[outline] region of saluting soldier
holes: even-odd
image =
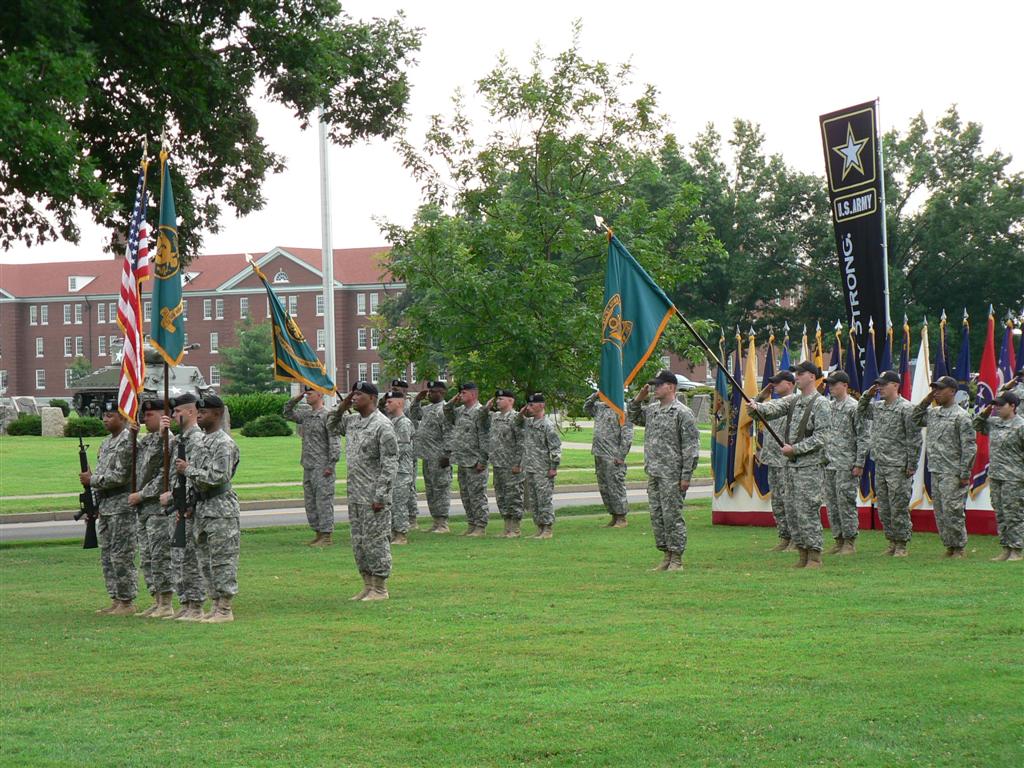
[[[522,466],[513,468],[514,473],[522,472],[524,476],[525,509],[531,513],[537,529],[534,539],[552,539],[555,519],[553,500],[553,488],[561,458],[561,440],[554,424],[545,414],[546,403],[543,393],[534,393],[527,396],[526,403],[515,419],[515,424],[522,432]]]
[[[98,504],[97,536],[101,554],[101,562],[106,588],[112,604],[95,612],[102,614],[121,616],[133,615],[135,611],[134,601],[138,587],[135,560],[137,545],[137,515],[128,502],[131,467],[131,453],[130,436],[126,421],[113,402],[103,404],[102,418],[104,427],[110,435],[101,442],[95,470],[80,472],[80,482],[94,493]]]
[[[889,546],[885,554],[896,557],[907,557],[912,528],[909,507],[912,479],[916,471],[921,448],[921,429],[913,422],[913,405],[900,395],[900,377],[895,371],[890,370],[882,373],[861,397],[857,407],[860,419],[871,419],[869,450],[875,465],[875,489],[879,514]],[[881,392],[882,401],[874,402],[875,392]]]
[[[594,458],[595,470],[602,502],[611,517],[607,527],[620,528],[626,527],[629,507],[626,491],[627,460],[632,446],[634,428],[629,416],[620,424],[619,415],[600,399],[599,393],[595,392],[584,402],[583,411],[594,420],[591,454]]]
[[[449,443],[451,427],[444,413],[444,405],[447,383],[442,380],[431,380],[426,383],[426,388],[417,394],[410,409],[410,416],[416,427],[414,442],[415,455],[422,460],[422,470],[429,513],[432,518],[431,533],[442,534],[450,533],[448,523],[452,477]],[[425,397],[428,402],[423,404]]]
[[[950,376],[941,376],[930,384],[931,391],[913,410],[913,419],[916,426],[926,428],[926,448],[931,476],[931,494],[935,519],[940,537],[946,548],[945,557],[963,558],[967,540],[965,521],[965,504],[976,452],[976,435],[969,416],[956,402],[958,381]],[[934,401],[937,407],[930,407]]]
[[[787,484],[787,473],[790,461],[781,451],[781,446],[767,434],[757,455],[759,463],[767,468],[772,510],[776,525],[779,541],[770,551],[780,552],[787,551],[796,551],[797,547],[793,540],[792,532],[795,528],[795,519],[791,520],[786,502]],[[794,398],[795,377],[793,373],[787,370],[778,372],[769,379],[769,386],[757,396],[759,402],[765,401],[772,394],[777,395],[777,399]]]
[[[166,618],[174,615],[172,602],[175,579],[171,547],[174,519],[168,516],[168,509],[160,505],[160,496],[163,489],[163,470],[164,448],[160,425],[164,406],[163,401],[150,399],[140,402],[139,410],[148,432],[137,440],[136,477],[138,491],[129,495],[128,502],[138,513],[140,563],[149,593],[154,597],[154,604],[136,615],[154,618]],[[173,451],[174,436],[170,434],[169,443]]]
[[[664,559],[653,571],[675,571],[682,568],[682,559],[687,543],[687,532],[683,508],[684,500],[699,459],[699,433],[694,415],[691,410],[676,398],[677,378],[671,371],[662,370],[642,387],[629,404],[629,414],[634,424],[645,427],[644,452],[644,468],[648,478],[647,491],[656,548],[664,553]],[[653,386],[655,401],[645,405]]]
[[[408,395],[409,385],[407,381],[397,378],[391,379],[389,393],[398,393],[404,401],[403,413],[411,418],[410,413],[411,402]],[[382,396],[379,403],[378,408],[384,415],[388,415],[385,409],[385,400]]]
[[[990,435],[990,462],[988,470],[989,487],[997,524],[997,529],[1002,550],[992,561],[1024,561],[1024,419],[1019,412],[1020,400],[1014,391],[1009,391],[999,395],[974,418],[973,425],[978,433]]]
[[[416,500],[415,480],[416,476],[416,460],[413,448],[414,428],[412,422],[405,413],[406,399],[402,392],[396,390],[385,393],[382,398],[385,414],[390,420],[395,432],[398,449],[397,472],[393,491],[391,509],[391,544],[402,545],[409,543],[407,535],[411,525],[408,511],[411,498],[414,509]],[[411,523],[415,525],[415,517]]]
[[[831,532],[836,542],[828,554],[851,555],[856,553],[856,542],[859,532],[859,518],[857,510],[857,493],[867,453],[867,436],[866,421],[858,418],[856,401],[849,395],[849,377],[844,371],[832,371],[827,380],[832,400],[830,406],[831,432],[824,448],[825,461],[825,500]]]
[[[210,579],[209,590],[214,602],[210,612],[200,620],[205,623],[222,623],[234,621],[232,602],[238,591],[237,572],[240,549],[240,521],[238,500],[231,483],[240,459],[237,443],[222,429],[224,403],[216,394],[206,394],[196,401],[198,425],[205,433],[194,458],[176,459],[175,470],[190,480],[195,490],[194,529],[199,560]]]
[[[820,514],[824,481],[823,464],[823,450],[830,431],[830,407],[826,399],[817,392],[816,385],[821,373],[817,366],[809,361],[803,361],[793,368],[799,395],[792,397],[750,405],[750,410],[770,421],[786,415],[781,451],[791,463],[786,475],[788,484],[786,492],[787,513],[795,524],[790,531],[801,555],[795,567],[820,568],[823,545],[823,535]]]
[[[468,526],[464,536],[481,537],[485,535],[489,517],[486,491],[488,475],[488,435],[480,423],[479,413],[484,410],[480,403],[477,385],[471,381],[460,385],[459,390],[444,406],[445,416],[452,427],[450,440],[451,458],[458,468],[458,477],[461,500],[466,514]]]
[[[512,470],[522,465],[522,431],[516,425],[515,396],[513,390],[499,389],[479,413],[481,427],[489,433],[488,454],[493,470],[493,481],[497,507],[504,524],[503,538],[518,538],[521,534],[521,522],[524,514],[523,501],[523,474]]]
[[[306,385],[304,392],[288,400],[283,407],[283,417],[302,426],[302,445],[300,462],[303,468],[303,480],[304,502],[308,522],[315,535],[314,539],[307,544],[312,547],[331,546],[334,526],[334,505],[336,482],[336,465],[340,458],[340,440],[327,430],[327,421],[330,411],[324,407],[324,394]],[[305,395],[306,407],[299,406],[299,401]]]
[[[363,589],[350,599],[358,601],[388,600],[387,579],[391,576],[392,562],[390,543],[392,495],[398,468],[398,445],[393,424],[377,410],[378,390],[372,383],[358,380],[329,419],[331,431],[346,437],[348,507],[354,558],[363,580]],[[348,413],[353,406],[356,412]]]

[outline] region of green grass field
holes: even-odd
[[[772,529],[711,527],[708,502],[689,503],[690,542],[681,574],[649,573],[657,559],[645,515],[635,515],[626,530],[602,529],[603,517],[560,517],[553,541],[470,539],[413,534],[412,544],[396,551],[391,601],[374,604],[348,602],[358,585],[344,525],[337,531],[338,546],[321,552],[300,546],[309,532],[299,528],[244,531],[235,624],[215,626],[95,616],[92,609],[106,604],[97,552],[82,550],[77,542],[0,548],[1,764],[23,766],[832,766],[1015,766],[1023,759],[1021,568],[986,561],[998,545],[989,537],[972,537],[969,559],[941,561],[935,535],[916,535],[908,560],[884,559],[879,534],[863,533],[856,558],[827,558],[823,571],[793,571],[793,556],[765,553],[775,537]]]

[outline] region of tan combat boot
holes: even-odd
[[[172,604],[173,591],[162,592],[157,594],[157,608],[150,614],[150,618],[166,618],[175,616]]]
[[[1024,551],[1020,548],[1010,548],[1010,552],[1005,561],[1017,561],[1024,560]]]
[[[473,537],[480,538],[486,536],[486,525],[473,525],[469,531],[465,535],[469,537]]]
[[[134,614],[136,617],[149,617],[156,611],[160,604],[159,599],[159,594],[155,594],[151,596],[154,598],[154,603],[147,608]]]
[[[652,572],[665,571],[672,560],[672,556],[670,552],[666,552],[662,561],[660,564],[651,569]]]
[[[616,528],[624,528],[628,526],[627,516],[623,514],[615,515],[611,527]]]
[[[406,533],[402,532],[393,532],[392,537],[391,543],[395,545],[405,545],[409,543]]]
[[[840,553],[844,546],[846,540],[842,537],[838,537],[835,539],[835,543],[832,548],[828,550],[826,554],[831,555],[835,555]]]
[[[509,529],[508,538],[520,538],[521,534],[521,525],[520,521],[512,518],[509,522]]]
[[[897,542],[895,546],[894,550],[892,554],[893,557],[907,557],[908,555],[907,542]]]
[[[370,572],[360,571],[360,574],[363,580],[363,589],[354,596],[349,599],[352,601],[360,601],[368,594],[371,588],[371,577],[369,573]]]
[[[433,526],[430,531],[431,533],[438,534],[446,534],[450,533],[450,529],[447,520],[443,518],[435,518]]]
[[[119,601],[115,599],[112,599],[111,604],[104,608],[97,609],[95,612],[97,614],[103,615],[111,613],[114,609],[118,607]],[[1008,548],[1006,548],[1007,555],[1009,552]]]
[[[503,518],[503,530],[501,534],[499,534],[499,538],[509,538],[510,529],[511,521],[509,518]]]
[[[164,618],[171,619],[178,619],[187,612],[188,608],[188,601],[180,601],[179,609],[170,616]]]
[[[805,566],[807,568],[822,568],[822,555],[821,551],[811,549],[807,551],[807,558]]]
[[[203,618],[202,601],[189,601],[186,605],[186,609],[181,615],[176,617],[176,620],[190,622],[199,621]]]
[[[331,532],[323,532],[317,534],[317,539],[310,543],[309,546],[319,548],[327,547],[333,544]]]
[[[897,547],[897,543],[893,541],[890,541],[887,550],[883,554],[887,556],[893,556],[895,553]]]
[[[995,562],[1007,561],[1011,552],[1011,548],[1004,546],[1000,554],[990,559],[990,561]],[[102,611],[97,611],[98,613]]]
[[[543,525],[541,529],[536,538],[541,539],[553,539],[553,525]]]
[[[843,547],[838,554],[842,556],[851,555],[856,554],[855,539],[845,539],[844,542]]]
[[[777,544],[773,547],[768,550],[770,552],[784,552],[789,550],[791,544],[791,540],[784,538],[780,538]]]
[[[217,599],[215,606],[208,615],[201,619],[202,623],[228,623],[234,620],[231,604],[233,596],[225,596]]]
[[[125,616],[134,615],[135,611],[135,606],[133,600],[121,600],[118,605],[110,611],[108,615],[115,616]]]
[[[321,532],[316,532],[315,537],[311,541],[307,542],[307,546],[313,547],[315,546],[319,546],[320,542],[322,541],[323,535]]]
[[[964,547],[953,547],[948,557],[952,559],[965,559]]]
[[[791,567],[798,568],[804,568],[807,566],[809,558],[809,550],[801,547],[797,547],[797,551],[799,552],[800,556],[798,562]]]
[[[682,552],[669,552],[669,560],[664,570],[667,571],[677,571],[682,569]]]
[[[798,552],[799,548],[795,542],[791,539],[788,543],[786,549],[783,551],[792,552]]]
[[[385,600],[389,599],[389,595],[386,584],[388,578],[378,576],[370,575],[370,588],[365,596],[360,601],[372,601]]]

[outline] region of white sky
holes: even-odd
[[[637,84],[653,83],[660,91],[659,104],[680,140],[688,144],[709,120],[727,137],[735,116],[761,123],[769,149],[802,171],[824,174],[817,115],[879,96],[882,129],[903,128],[921,110],[931,125],[955,102],[963,119],[982,123],[986,149],[1019,154],[1023,149],[1020,32],[1024,27],[1024,4],[1016,2],[880,2],[876,0],[764,2],[677,3],[531,0],[508,4],[446,0],[421,1],[353,0],[342,4],[353,17],[388,16],[404,6],[409,23],[424,28],[424,42],[412,73],[409,136],[418,147],[430,114],[450,114],[450,95],[459,87],[471,96],[474,82],[490,70],[500,50],[524,70],[537,42],[552,56],[569,45],[572,20],[581,17],[583,55],[615,64],[631,59]],[[204,253],[265,251],[276,245],[320,247],[319,160],[315,127],[303,133],[285,108],[262,103],[256,105],[262,132],[272,150],[285,155],[288,169],[265,182],[266,209],[244,219],[225,215],[221,233],[205,237]],[[373,216],[408,225],[419,200],[419,191],[389,144],[378,142],[347,149],[330,148],[334,248],[384,244]],[[0,252],[0,263],[101,258],[104,233],[82,217],[83,239],[79,246],[64,243]],[[839,63],[833,53],[853,52],[845,62]],[[1011,167],[1023,167],[1018,155]]]

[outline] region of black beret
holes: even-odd
[[[408,382],[404,380],[400,379],[392,379],[391,384],[389,384],[393,387],[397,387],[408,388],[409,386]]]
[[[497,389],[495,393],[495,397],[508,397],[515,398],[515,393],[510,389]]]
[[[398,399],[405,400],[405,396],[402,392],[391,390],[393,391],[388,391],[381,395],[381,400],[385,402],[390,399]]]
[[[459,391],[472,390],[478,390],[477,384],[471,381],[462,383],[459,387]]]
[[[172,399],[172,407],[179,407],[179,406],[197,403],[197,397],[191,393],[185,393]]]
[[[652,385],[656,385],[664,383],[678,385],[678,380],[675,375],[675,374],[668,370],[662,370],[654,377],[648,383]]]
[[[941,388],[958,389],[958,384],[957,380],[950,376],[946,375],[947,376],[942,376],[930,383],[930,388]]]
[[[537,392],[539,393],[534,393],[527,396],[526,402],[531,404],[534,403],[545,403],[545,398],[543,393]]]
[[[428,389],[442,389],[447,390],[448,385],[446,381],[442,380],[429,380],[426,385]]]
[[[101,410],[103,414],[114,413],[119,413],[117,404],[113,401],[107,401],[101,406]]]
[[[791,371],[780,371],[773,376],[769,378],[770,382],[777,384],[783,381],[786,381],[791,383],[795,383],[795,377]]]
[[[1019,406],[1020,400],[1016,394],[1012,392],[1006,392],[992,399],[992,404],[999,406],[1007,404],[1011,405],[1015,407]]]
[[[850,378],[848,374],[843,371],[834,371],[827,377],[827,383],[831,385],[838,383],[850,384]]]
[[[144,413],[150,411],[164,411],[164,404],[163,400],[157,399],[147,399],[141,401],[139,408],[140,413]]]
[[[317,391],[313,388],[309,386],[304,386],[303,388],[303,392],[306,393]]]
[[[805,372],[815,375],[816,377],[821,375],[821,371],[813,362],[805,360],[790,368],[790,370],[795,373]]]
[[[352,392],[361,392],[368,395],[376,397],[379,393],[375,385],[370,382],[361,380],[352,385]]]
[[[224,402],[218,395],[211,393],[209,394],[205,394],[197,400],[196,404],[198,409],[224,409]]]
[[[880,385],[887,383],[893,383],[900,384],[901,380],[898,374],[892,370],[888,370],[881,373],[875,381],[874,384]]]

